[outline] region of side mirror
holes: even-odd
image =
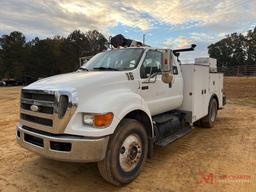
[[[169,73],[162,73],[162,81],[167,84],[171,84],[173,80],[173,75]]]
[[[168,84],[172,83],[173,79],[173,75],[171,74],[172,68],[171,57],[170,59],[171,55],[170,50],[166,49],[163,54],[163,61],[161,65],[162,77],[162,82]]]

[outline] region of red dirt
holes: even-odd
[[[252,192],[256,190],[256,102],[256,78],[225,78],[225,91],[229,100],[224,110],[220,111],[215,127],[211,129],[195,128],[192,133],[172,144],[164,148],[156,147],[154,155],[152,159],[148,160],[141,174],[135,181],[128,185],[121,188],[115,187],[107,183],[100,177],[95,164],[86,164],[64,163],[46,159],[22,148],[16,144],[15,135],[15,126],[18,121],[19,93],[20,88],[0,88],[0,110],[1,114],[0,119],[0,126],[1,130],[0,135],[0,192],[17,191],[25,192],[30,191],[60,191],[64,192],[77,191],[142,191],[193,192]]]

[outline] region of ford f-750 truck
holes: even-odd
[[[209,58],[202,58],[196,59],[194,64],[181,64],[178,58],[178,53],[185,50],[158,49],[147,47],[131,47],[109,50],[98,54],[93,57],[76,72],[59,75],[40,80],[21,89],[20,120],[17,126],[17,142],[25,148],[45,157],[58,160],[74,162],[97,162],[99,171],[105,180],[115,185],[121,185],[126,184],[134,180],[141,170],[147,158],[150,158],[153,154],[154,145],[165,146],[190,132],[195,124],[205,127],[213,127],[219,109],[222,109],[225,103],[225,98],[223,94],[223,74],[216,72],[216,60]]]

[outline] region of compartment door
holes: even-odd
[[[193,94],[194,99],[193,100],[193,119],[199,120],[200,119],[208,114],[208,108],[209,88],[209,66],[199,65],[195,65],[194,83]]]

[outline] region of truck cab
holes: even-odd
[[[213,127],[217,114],[217,110],[222,108],[224,104],[223,95],[223,75],[215,72],[211,74],[209,60],[205,59],[203,63],[183,67],[178,59],[175,51],[168,49],[158,49],[147,47],[128,47],[130,48],[113,49],[97,54],[82,66],[78,71],[42,79],[23,88],[21,92],[20,109],[20,120],[17,126],[17,142],[23,147],[44,157],[62,161],[79,162],[97,162],[99,170],[105,180],[115,185],[124,185],[135,179],[140,172],[147,158],[152,157],[154,145],[165,146],[192,131],[194,122],[204,127]]]

